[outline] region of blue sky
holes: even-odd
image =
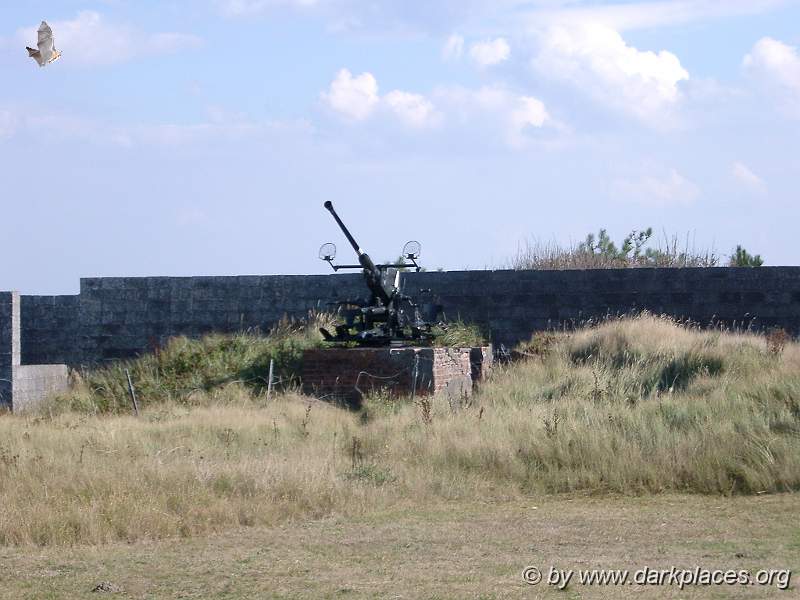
[[[616,238],[648,226],[727,256],[739,242],[772,265],[800,264],[798,182],[800,159],[800,2],[787,0],[601,1],[557,0],[430,0],[423,2],[334,0],[52,1],[7,2],[0,10],[0,233],[5,259],[0,262],[0,288],[40,294],[77,292],[79,277],[110,276],[306,273],[327,272],[316,256],[320,243],[334,240],[344,258],[350,251],[321,203],[331,199],[362,245],[378,260],[396,256],[407,238],[421,240],[425,265],[449,269],[499,267],[528,239],[571,243],[604,226]],[[49,21],[63,58],[41,69],[25,54],[42,19]]]

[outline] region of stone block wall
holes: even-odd
[[[17,412],[32,408],[51,393],[66,390],[68,383],[67,365],[21,365],[22,355],[21,298],[17,292],[0,292],[0,408]]]
[[[110,278],[82,279],[79,311],[80,324],[77,343],[81,363],[91,364],[113,359],[130,358],[164,344],[168,338],[178,335],[197,337],[210,332],[226,333],[250,330],[266,331],[283,317],[304,318],[311,311],[326,311],[334,301],[358,298],[367,295],[361,276],[351,274],[338,276],[270,276]]]
[[[20,298],[18,292],[0,292],[0,408],[12,409],[13,379],[13,368],[20,364]]]
[[[469,271],[402,273],[403,291],[423,302],[432,301],[441,303],[449,320],[458,318],[484,326],[494,344],[510,346],[529,337],[533,331],[576,326],[588,321],[645,309],[700,323],[761,330],[777,325],[796,336],[800,331],[800,267],[587,270],[583,271]],[[326,310],[336,301],[364,298],[368,293],[360,274],[330,275],[203,277],[82,278],[79,296],[21,297],[21,364],[65,363],[71,366],[90,365],[109,360],[133,357],[162,345],[170,336],[181,335],[196,337],[209,332],[231,332],[250,329],[267,330],[285,315],[304,318],[310,310]],[[0,331],[7,327],[9,311],[0,307]]]
[[[21,356],[22,364],[46,364],[75,363],[75,357],[79,355],[78,341],[80,326],[80,295],[44,296],[22,295],[20,299],[21,318]]]
[[[690,320],[702,325],[717,324],[728,327],[761,330],[774,326],[783,328],[794,335],[800,334],[800,267],[730,268],[679,268],[551,271],[494,271],[424,272],[404,275],[405,290],[413,296],[419,289],[430,289],[433,296],[442,304],[449,319],[459,317],[466,321],[482,324],[488,329],[495,344],[513,345],[535,331],[573,326],[606,317],[644,310]]]

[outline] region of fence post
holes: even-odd
[[[272,392],[273,386],[273,377],[274,363],[274,359],[271,359],[270,362],[268,380],[267,399],[269,400]]]
[[[139,412],[138,405],[134,388],[130,374],[129,370],[125,369],[126,376],[127,378],[128,388],[132,403],[133,407],[134,413],[138,418]]]

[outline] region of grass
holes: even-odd
[[[496,369],[467,407],[454,411],[443,397],[425,404],[369,398],[362,413],[353,413],[287,391],[268,401],[248,384],[233,380],[219,386],[199,383],[189,397],[158,391],[183,387],[165,381],[163,368],[153,396],[142,390],[144,409],[138,420],[121,410],[123,400],[79,402],[63,398],[73,408],[0,418],[0,545],[64,546],[183,537],[334,515],[351,519],[402,507],[454,502],[517,502],[543,494],[640,495],[679,493],[732,496],[793,491],[800,487],[800,346],[787,341],[778,352],[761,336],[694,329],[645,314],[550,339],[531,358]]]
[[[130,372],[139,402],[146,405],[174,403],[190,406],[207,404],[210,394],[230,385],[242,385],[256,397],[266,394],[270,361],[274,361],[274,381],[279,390],[290,391],[299,388],[303,351],[325,345],[319,327],[333,328],[334,316],[324,313],[312,313],[307,320],[299,321],[282,320],[266,337],[250,331],[233,335],[212,334],[197,340],[181,336],[170,339],[166,346],[155,353],[72,374],[73,382],[69,392],[56,397],[44,408],[50,414],[66,411],[96,414],[130,412],[131,406],[126,371]],[[434,345],[463,347],[488,345],[486,335],[479,326],[458,321],[436,327]]]
[[[266,393],[270,361],[274,361],[274,380],[279,390],[290,391],[299,388],[302,357],[304,350],[324,345],[319,327],[333,328],[333,316],[323,313],[313,313],[304,321],[281,321],[266,337],[250,331],[233,335],[212,334],[199,339],[191,339],[183,336],[172,338],[165,347],[154,353],[131,360],[116,362],[104,367],[73,374],[73,384],[70,391],[53,399],[44,409],[51,414],[67,411],[95,414],[130,412],[131,408],[126,372],[130,372],[138,399],[144,406],[171,403],[196,406],[208,404],[209,394],[230,385],[244,386],[255,398]],[[485,333],[477,326],[459,320],[436,328],[435,346],[482,346],[488,344]]]
[[[690,241],[688,235],[684,241],[675,236],[670,237],[665,234],[647,253],[603,252],[585,242],[565,246],[558,243],[532,239],[526,240],[504,266],[516,270],[553,270],[640,268],[650,267],[665,268],[708,267],[720,266],[720,258],[713,249],[705,251],[699,250]]]
[[[746,600],[796,597],[800,552],[797,521],[800,497],[790,494],[729,498],[665,494],[656,496],[630,497],[542,496],[500,503],[466,501],[405,504],[388,511],[374,510],[362,515],[291,522],[268,528],[239,527],[220,534],[140,543],[115,543],[100,547],[0,548],[4,568],[0,597],[16,600],[67,599],[107,596],[88,592],[104,581],[124,590],[111,598],[251,599],[256,598],[425,598],[485,600],[529,598],[556,599],[648,598],[738,598]],[[564,592],[541,583],[536,587],[524,584],[520,573],[530,564],[546,573],[551,566],[561,569],[659,569],[704,567],[710,569],[795,569],[789,591],[772,586],[689,586],[680,591],[676,585],[616,587],[579,585],[577,575]]]
[[[484,329],[476,324],[466,323],[460,319],[442,326],[438,326],[433,329],[436,336],[434,339],[434,345],[440,347],[477,347],[489,345],[488,336]]]
[[[181,337],[172,338],[167,345],[156,353],[77,374],[70,392],[55,399],[46,409],[51,412],[69,410],[87,413],[124,413],[130,411],[131,403],[127,386],[126,369],[130,372],[139,400],[145,405],[172,403],[191,405],[205,402],[210,392],[229,385],[243,385],[256,396],[263,394],[267,387],[270,361],[274,361],[274,378],[280,389],[291,389],[298,384],[303,350],[322,345],[322,338],[318,328],[330,325],[331,317],[325,314],[311,314],[308,320],[298,322],[283,320],[265,337],[252,332],[233,335],[212,334],[198,340]]]

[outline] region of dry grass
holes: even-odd
[[[126,371],[130,372],[139,400],[144,406],[168,403],[194,405],[207,403],[208,393],[230,385],[243,385],[255,396],[263,395],[267,387],[270,361],[274,361],[274,381],[282,391],[298,387],[302,355],[305,349],[321,346],[322,342],[319,327],[333,328],[334,316],[324,313],[311,312],[305,320],[281,320],[266,336],[256,332],[244,332],[233,335],[212,334],[199,339],[191,339],[183,336],[172,338],[164,348],[136,359],[116,362],[104,367],[73,374],[74,381],[70,392],[54,398],[44,410],[51,414],[71,410],[84,413],[128,413],[131,408]]]
[[[61,414],[50,419],[10,418],[0,421],[0,497],[6,508],[0,515],[0,544],[54,544],[99,543],[202,533],[246,525],[271,523],[295,516],[320,516],[336,510],[360,511],[368,494],[342,477],[337,461],[342,441],[352,424],[352,415],[321,403],[309,404],[302,398],[289,395],[267,406],[257,406],[244,389],[231,386],[207,398],[208,406],[189,409],[170,404],[147,412],[142,419],[124,416],[85,416],[73,413]]]
[[[110,598],[255,599],[377,598],[487,600],[534,598],[560,600],[619,599],[765,599],[797,597],[800,557],[799,496],[793,494],[729,498],[664,494],[657,496],[631,497],[539,496],[518,502],[490,503],[470,501],[415,505],[356,517],[304,520],[267,528],[240,528],[220,534],[133,544],[121,543],[97,547],[0,549],[3,570],[0,598],[12,600],[60,600],[107,596],[88,592],[104,580],[125,591]],[[782,591],[775,586],[690,586],[681,590],[677,585],[616,587],[579,585],[577,575],[565,592],[544,584],[524,585],[520,573],[529,564],[546,571],[551,566],[561,569],[658,569],[703,567],[710,569],[795,569],[789,591]]]
[[[587,248],[585,243],[564,246],[554,241],[550,242],[533,239],[527,240],[520,245],[515,255],[508,260],[503,267],[518,270],[555,270],[641,268],[645,267],[668,268],[707,267],[719,266],[720,258],[714,250],[699,251],[688,238],[681,240],[676,236],[669,237],[664,235],[648,253],[623,255],[604,253]]]
[[[268,402],[238,382],[194,393],[190,402],[147,403],[142,417],[52,411],[38,416],[5,416],[0,423],[0,545],[72,545],[184,536],[311,517],[365,514],[411,504],[472,500],[499,501],[543,493],[583,492],[634,495],[672,491],[727,495],[796,490],[800,485],[800,347],[788,341],[779,353],[768,348],[764,338],[751,335],[696,331],[647,314],[559,337],[536,358],[497,369],[470,406],[454,412],[442,397],[424,405],[378,397],[369,399],[362,413],[349,412],[288,392]]]

